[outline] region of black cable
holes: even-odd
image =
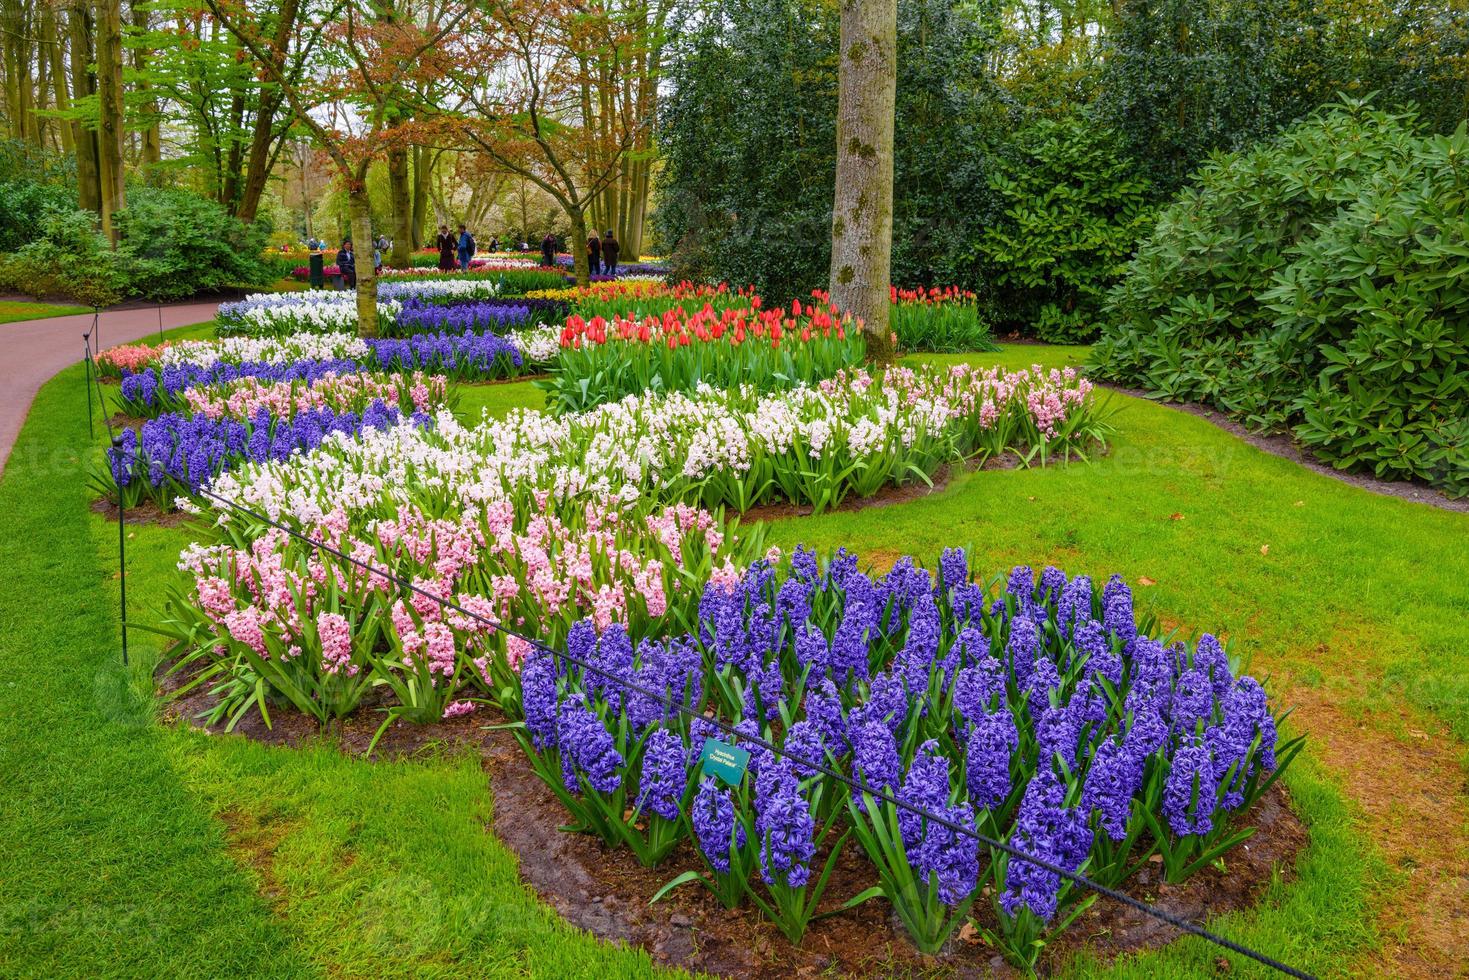
[[[1260,952],[1213,933],[1207,929],[1049,861],[1027,854],[1010,844],[992,838],[966,826],[903,801],[886,790],[875,791],[865,783],[818,762],[798,758],[760,736],[744,733],[717,718],[710,719],[665,692],[658,693],[585,661],[471,611],[456,602],[430,592],[396,574],[382,570],[244,506],[201,488],[197,493],[235,510],[375,575],[517,639],[548,654],[599,675],[630,691],[652,699],[691,718],[698,717],[725,733],[817,771],[863,793],[907,811],[958,834],[966,835],[985,845],[1036,866],[1193,935],[1251,959],[1284,974],[1304,980],[1315,980],[1313,975],[1300,971]]]

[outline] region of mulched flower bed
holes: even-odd
[[[725,910],[707,889],[685,885],[650,907],[649,900],[680,868],[698,866],[692,843],[685,839],[661,869],[643,869],[626,849],[607,849],[592,835],[547,831],[566,822],[566,810],[536,776],[509,730],[488,728],[506,720],[488,709],[431,725],[393,724],[378,742],[374,757],[397,758],[449,751],[473,751],[481,758],[493,795],[495,816],[487,829],[518,855],[521,878],[568,922],[605,940],[641,946],[660,964],[723,976],[769,978],[823,974],[878,976],[941,974],[956,977],[1021,975],[980,940],[973,927],[963,927],[937,957],[919,955],[883,900],[872,901],[837,916],[813,922],[800,948],[793,948],[755,908]],[[1250,810],[1246,823],[1257,828],[1255,835],[1228,855],[1225,872],[1210,866],[1179,886],[1165,884],[1157,864],[1144,868],[1121,890],[1133,897],[1193,921],[1254,906],[1275,878],[1291,880],[1297,856],[1308,843],[1307,830],[1290,807],[1289,795],[1277,784]],[[1042,974],[1084,950],[1103,960],[1165,945],[1179,937],[1174,928],[1123,905],[1102,898],[1050,946],[1039,964]],[[368,702],[332,732],[323,732],[311,718],[284,705],[272,711],[271,729],[253,712],[241,720],[234,735],[289,748],[328,739],[352,756],[365,753],[381,720]],[[877,881],[858,847],[847,847],[837,865],[822,908],[833,908]],[[196,716],[213,704],[206,690],[196,690],[167,704],[164,720],[206,727]],[[178,675],[165,676],[167,664],[158,671],[159,694],[167,696],[188,680]],[[975,918],[992,915],[987,902],[975,903]],[[223,724],[207,729],[222,734]]]

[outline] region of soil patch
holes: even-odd
[[[537,778],[509,730],[489,728],[505,720],[488,709],[433,725],[393,724],[373,752],[383,758],[471,750],[481,758],[495,799],[491,831],[518,855],[521,876],[563,919],[605,940],[642,946],[661,964],[726,976],[765,978],[820,975],[977,977],[1018,975],[968,928],[959,931],[939,956],[925,958],[914,949],[886,901],[878,899],[812,924],[800,948],[794,948],[752,907],[726,911],[705,887],[686,884],[650,907],[650,898],[681,870],[702,867],[690,841],[685,840],[659,869],[644,869],[625,849],[608,849],[592,836],[557,831],[568,816],[552,792]],[[1160,865],[1151,862],[1128,883],[1125,892],[1180,917],[1195,919],[1252,906],[1277,874],[1292,878],[1296,856],[1308,842],[1308,833],[1291,809],[1285,791],[1277,786],[1247,816],[1257,833],[1228,857],[1226,874],[1211,866],[1179,887],[1162,883]],[[1172,942],[1178,931],[1127,906],[1102,899],[1046,950],[1041,971],[1085,950],[1105,960]],[[374,701],[327,733],[302,714],[284,707],[273,710],[271,729],[253,712],[235,728],[235,734],[276,745],[334,744],[347,754],[362,755],[381,722]],[[877,881],[857,841],[848,838],[823,900],[822,910],[834,908]],[[164,719],[203,726],[197,715],[214,703],[204,686],[168,703]],[[983,924],[995,925],[987,896],[980,897],[972,914]],[[187,678],[159,673],[160,692],[175,692]]]
[[[870,497],[848,497],[835,507],[827,508],[827,512],[857,511],[871,508],[888,506],[922,498],[941,491],[946,487],[951,475],[951,466],[944,465],[930,477],[932,485],[917,481],[900,486],[886,485]],[[799,505],[788,502],[774,502],[755,506],[741,513],[741,522],[756,521],[767,521],[787,518],[809,516],[816,512],[810,505]]]
[[[1317,473],[1376,494],[1404,499],[1455,512],[1469,513],[1469,497],[1454,499],[1422,481],[1383,480],[1366,473],[1339,470],[1319,460],[1287,433],[1266,434],[1251,430],[1218,410],[1204,404],[1161,400],[1150,397],[1150,393],[1144,390],[1099,382],[1101,386],[1201,418],[1269,454],[1292,461]]]
[[[157,525],[165,527],[181,527],[196,519],[191,515],[181,511],[164,510],[156,502],[149,500],[125,509],[125,523],[136,525]],[[95,513],[103,515],[109,522],[116,522],[119,509],[117,504],[104,498],[97,498],[92,503],[90,509]]]

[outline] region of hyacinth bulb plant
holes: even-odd
[[[700,600],[697,628],[676,642],[702,676],[683,685],[688,711],[726,718],[740,732],[781,746],[782,756],[755,756],[752,789],[702,784],[691,800],[684,824],[699,840],[704,872],[683,872],[668,885],[701,879],[728,905],[738,902],[737,885],[792,938],[801,934],[817,906],[797,888],[823,886],[831,852],[853,832],[874,867],[878,884],[850,901],[886,897],[920,949],[938,950],[988,888],[993,916],[977,923],[994,946],[1019,965],[1032,966],[1047,942],[1085,909],[1086,891],[1022,855],[1118,885],[1156,853],[1186,878],[1249,834],[1240,819],[1299,751],[1300,740],[1278,743],[1277,722],[1257,681],[1239,675],[1218,641],[1206,634],[1191,645],[1152,636],[1153,618],[1136,616],[1128,587],[1115,575],[1103,588],[1050,567],[1038,578],[1025,566],[987,583],[976,581],[962,550],[945,551],[935,576],[905,558],[879,578],[862,572],[855,557],[840,551],[825,564],[800,548],[788,558],[770,554],[735,580],[711,581]],[[611,666],[590,692],[565,687],[560,698],[583,696],[601,712],[616,700]],[[981,846],[972,831],[1009,844],[1023,856]],[[687,740],[691,761],[704,733],[669,725]],[[601,728],[616,733],[618,717],[605,713]]]

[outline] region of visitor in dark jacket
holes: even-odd
[[[616,268],[620,251],[620,246],[613,231],[609,229],[603,236],[601,245],[603,270],[606,275],[616,277]]]
[[[587,242],[587,249],[590,275],[599,275],[601,271],[601,257],[602,251],[601,242],[596,233],[593,232]]]
[[[548,267],[552,267],[555,265],[556,245],[556,240],[553,234],[548,232],[544,237],[541,243],[542,264]]]
[[[356,266],[356,259],[351,240],[346,240],[337,256],[337,263],[345,288],[355,288],[357,279]]]
[[[436,241],[439,254],[438,267],[441,271],[453,271],[457,266],[456,259],[457,239],[449,230],[448,225],[441,225]]]
[[[470,263],[474,256],[476,249],[474,238],[468,231],[464,224],[460,224],[457,247],[457,256],[462,271],[468,271]]]

